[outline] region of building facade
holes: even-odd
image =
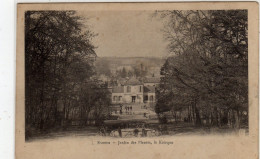
[[[126,103],[151,103],[155,102],[156,99],[155,94],[155,90],[160,81],[159,82],[160,79],[156,78],[158,79],[152,78],[154,79],[148,79],[148,78],[141,81],[135,78],[127,79],[125,83],[117,86],[112,87],[112,102],[113,104]]]

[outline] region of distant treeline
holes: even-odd
[[[108,76],[114,76],[123,78],[127,77],[131,77],[133,76],[137,77],[149,75],[153,75],[153,73],[151,70],[151,68],[161,67],[162,66],[165,59],[164,59],[160,57],[99,57],[95,63],[96,71],[97,69],[97,74],[102,74]]]
[[[228,126],[238,128],[242,126],[248,126],[248,19],[246,10],[219,10],[217,11],[164,11],[156,12],[156,16],[165,20],[166,24],[163,32],[165,39],[169,41],[168,48],[171,56],[168,57],[161,69],[161,73],[162,77],[160,86],[157,90],[157,99],[156,112],[162,116],[164,112],[171,111],[175,113],[177,112],[188,111],[188,116],[187,120],[197,125],[201,125],[203,120],[210,126]]]

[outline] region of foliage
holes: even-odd
[[[243,10],[234,10],[224,11],[165,11],[156,13],[167,22],[164,29],[164,36],[169,42],[169,49],[170,55],[161,69],[162,78],[160,87],[157,91],[158,99],[157,107],[156,109],[158,114],[172,109],[177,111],[181,108],[185,108],[189,110],[189,120],[197,124],[201,124],[201,118],[205,118],[215,124],[220,126],[223,118],[228,118],[232,124],[239,128],[243,112],[248,111],[248,40],[247,11]]]
[[[102,84],[93,79],[95,73],[95,69],[93,63],[96,56],[91,40],[95,35],[85,27],[83,21],[84,19],[76,15],[76,11],[27,11],[25,15],[25,84],[26,128],[42,129],[56,126],[63,125],[72,119],[80,113],[79,119],[84,121],[88,120],[88,112],[84,111],[91,108],[94,112],[97,118],[101,116],[101,112],[99,107],[103,107],[109,103],[107,96],[108,92],[104,91],[95,91],[86,85],[90,83],[96,87],[102,87]]]

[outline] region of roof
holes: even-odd
[[[116,86],[112,88],[112,93],[124,93],[124,87],[122,86]]]
[[[146,78],[144,79],[144,83],[160,83],[160,78],[158,77],[149,77],[151,78]]]
[[[144,93],[155,93],[155,86],[144,86]]]
[[[142,85],[142,81],[141,83],[138,79],[134,78],[130,78],[130,79],[126,81],[124,85]]]
[[[124,85],[127,79],[123,78],[119,78],[118,81],[121,85]]]

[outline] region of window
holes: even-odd
[[[153,96],[150,96],[150,101],[153,101]]]
[[[148,97],[147,94],[144,98],[145,101],[148,101]]]
[[[122,100],[122,96],[119,96],[119,101],[121,101]]]
[[[127,92],[131,92],[131,87],[129,86],[127,86]]]
[[[113,99],[115,102],[117,98],[117,96],[114,96]]]
[[[135,103],[136,97],[137,96],[132,96],[132,102]]]
[[[140,86],[140,92],[142,92],[142,86]]]

